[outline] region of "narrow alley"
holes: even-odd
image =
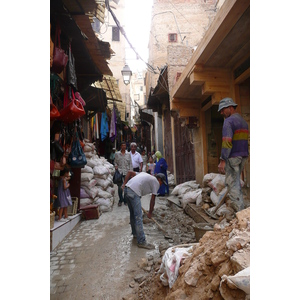
[[[51,299],[97,299],[102,300],[115,299],[122,299],[123,296],[132,292],[132,286],[134,282],[134,277],[143,273],[148,273],[138,267],[138,263],[145,257],[159,257],[158,244],[165,240],[163,234],[155,228],[156,225],[152,223],[144,224],[144,229],[147,240],[156,246],[156,250],[149,250],[138,248],[136,244],[136,240],[132,238],[129,222],[129,211],[127,206],[118,207],[118,203],[115,199],[112,211],[103,213],[99,219],[81,221],[50,255],[50,263],[51,261],[50,274],[51,278],[50,289]],[[142,198],[142,205],[147,211],[149,208],[150,194]],[[165,206],[166,200],[156,199],[156,208]]]

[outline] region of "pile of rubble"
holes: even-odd
[[[131,284],[138,283],[138,286],[134,293],[123,298],[124,300],[143,299],[161,300],[194,299],[223,299],[227,300],[242,299],[250,299],[250,207],[237,213],[235,218],[229,222],[218,223],[214,225],[214,230],[206,232],[199,242],[190,244],[182,245],[162,250],[160,248],[160,259],[155,259],[148,257],[143,263],[142,268],[147,271],[151,270],[148,276],[137,276]],[[175,249],[183,249],[188,246],[190,249],[179,261],[177,269],[175,266],[174,260],[167,265],[165,255],[175,254]],[[173,272],[177,271],[176,280],[166,285],[166,283],[171,277],[169,272],[169,279],[166,272],[163,272],[168,268]]]

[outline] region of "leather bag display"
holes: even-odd
[[[70,123],[78,119],[84,115],[85,115],[85,111],[82,104],[81,104],[79,100],[76,99],[74,94],[72,90],[71,93],[71,99],[67,99],[69,98],[69,90],[70,89],[66,88],[64,96],[64,107],[60,112],[60,117],[59,119],[65,123]]]
[[[76,91],[77,89],[77,78],[75,68],[75,60],[73,55],[71,51],[71,44],[69,44],[68,61],[66,69],[66,76],[68,85],[72,86]]]
[[[74,168],[80,168],[84,167],[87,163],[86,157],[80,144],[79,139],[78,133],[76,131],[76,135],[74,139],[72,144],[71,153],[69,154],[68,161],[69,165]]]
[[[53,121],[59,118],[60,116],[59,110],[57,108],[53,103],[51,95],[51,91],[50,93],[50,121]]]
[[[61,47],[60,38],[61,30],[59,25],[57,25],[56,29],[54,45],[53,57],[53,61],[51,70],[56,73],[61,73],[64,69],[66,66],[68,61],[68,57],[65,52]]]

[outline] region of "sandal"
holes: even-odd
[[[122,203],[120,202],[119,201],[118,206],[122,206]]]

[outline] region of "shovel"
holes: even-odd
[[[211,213],[206,210],[205,211],[206,214],[212,218],[216,220],[217,220],[220,218],[215,214],[220,207],[224,202],[227,195],[229,191],[227,187],[227,190],[223,196],[219,203]]]
[[[151,219],[157,226],[164,234],[165,238],[169,238],[171,237],[167,236],[167,233],[156,220],[152,217]],[[142,207],[143,212],[147,215],[149,213]]]

